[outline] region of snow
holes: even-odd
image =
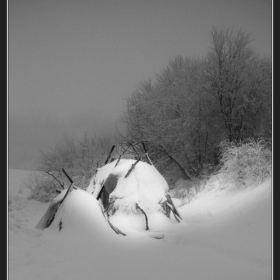
[[[152,166],[147,163],[143,162],[138,162],[129,176],[126,179],[125,176],[130,168],[136,161],[134,160],[122,160],[110,173],[119,177],[118,183],[115,189],[111,194],[110,197],[131,197],[130,201],[134,202],[140,204],[142,209],[147,213],[157,211],[161,207],[158,203],[161,199],[166,201],[165,194],[168,190],[168,184],[160,173]],[[119,202],[120,206],[124,204],[120,198]]]
[[[87,192],[80,190],[73,190],[58,210],[55,220],[50,227],[42,231],[34,228],[48,208],[49,204],[27,199],[29,191],[21,182],[31,172],[9,169],[9,233],[8,237],[9,275],[9,280],[30,279],[42,280],[57,279],[61,280],[82,279],[123,279],[186,279],[190,280],[199,279],[216,280],[223,279],[256,280],[271,279],[271,216],[271,178],[261,184],[235,189],[220,185],[218,179],[214,177],[209,180],[202,191],[196,194],[190,203],[185,204],[177,199],[173,199],[183,219],[181,223],[171,220],[154,212],[149,214],[149,224],[159,231],[149,233],[139,230],[137,221],[135,227],[126,230],[127,236],[118,235],[109,227],[102,214],[95,198]],[[152,238],[148,235],[159,235],[164,233],[164,239],[159,239]],[[62,230],[58,232],[58,224],[63,216]],[[113,171],[108,169],[107,174]],[[143,215],[138,217],[143,220]],[[118,219],[123,220],[119,215]]]
[[[109,218],[112,223],[118,228],[125,232],[127,229],[144,230],[146,226],[145,218],[142,212],[138,209],[136,205],[142,209],[149,217],[149,228],[153,230],[157,229],[157,220],[168,222],[171,222],[162,212],[162,206],[158,203],[166,200],[166,194],[169,188],[167,183],[163,176],[159,173],[155,167],[145,162],[140,161],[136,164],[131,172],[127,175],[132,166],[136,163],[136,160],[130,159],[121,159],[119,162],[116,160],[102,167],[97,169],[96,173],[88,186],[87,191],[97,197],[104,182],[105,182],[105,186],[111,185],[113,191],[111,193],[109,197],[114,200],[114,206],[118,209],[117,213]],[[116,185],[113,190],[114,184]]]
[[[87,187],[87,191],[91,193],[94,189],[93,193],[96,198],[100,190],[102,184],[110,174],[115,175],[118,179],[117,186],[110,196],[120,198],[124,197],[131,196],[139,202],[145,209],[145,211],[149,211],[151,205],[154,205],[154,200],[158,206],[158,202],[162,199],[166,200],[164,195],[168,190],[168,185],[162,175],[158,172],[154,166],[152,166],[145,162],[138,162],[135,166],[133,170],[127,178],[125,177],[131,167],[136,161],[131,159],[123,159],[121,159],[116,167],[117,160],[114,161],[98,169],[94,179],[92,179],[88,188]],[[133,197],[136,195],[137,193],[137,197]]]

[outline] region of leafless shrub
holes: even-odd
[[[39,175],[36,171],[36,173],[30,175],[24,182],[24,183],[31,191],[30,195],[29,195],[28,199],[33,199],[37,200],[41,202],[48,202],[52,201],[55,196],[57,195],[56,190],[59,189],[55,183],[54,183],[52,178],[48,175],[43,173],[39,173]]]
[[[220,145],[221,149],[221,161],[222,165],[221,169],[222,177],[223,182],[230,182],[239,184],[247,181],[256,182],[260,182],[271,175],[271,164],[272,156],[271,149],[268,142],[263,139],[255,140],[251,138],[246,139],[246,140],[238,142],[223,141]]]

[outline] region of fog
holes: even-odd
[[[206,1],[182,0],[169,1],[165,0],[142,1],[126,0],[115,1],[87,0],[76,1],[50,0],[9,0],[8,5],[8,30],[9,34],[8,47],[8,113],[9,123],[8,130],[9,166],[13,168],[32,169],[40,151],[51,147],[63,137],[66,133],[78,137],[86,131],[93,132],[98,135],[114,134],[119,118],[126,108],[124,99],[131,95],[139,83],[150,78],[154,79],[167,65],[169,60],[179,54],[185,56],[206,56],[209,48],[209,33],[212,26],[242,28],[254,38],[252,45],[258,54],[271,56],[271,2],[258,0],[243,1],[221,0]]]

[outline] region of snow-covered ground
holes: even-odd
[[[65,201],[64,216],[69,218],[64,220],[65,226],[59,233],[54,225],[42,231],[34,228],[48,208],[48,204],[27,199],[29,191],[21,181],[31,172],[9,169],[9,230],[8,235],[9,263],[9,280],[18,280],[23,279],[34,280],[107,279],[153,279],[164,279],[229,280],[233,279],[260,280],[271,279],[271,241],[272,222],[271,193],[271,179],[257,186],[250,186],[244,190],[234,190],[224,186],[220,186],[215,177],[210,179],[201,193],[196,194],[191,203],[182,205],[182,201],[174,199],[183,220],[180,224],[176,223],[165,224],[160,228],[164,235],[164,239],[155,239],[150,237],[145,233],[134,231],[128,232],[127,236],[117,235],[108,225],[103,218],[99,208],[95,208],[89,196],[85,196],[85,192],[77,190],[75,195]]]

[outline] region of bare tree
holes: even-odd
[[[205,63],[203,59],[189,58],[184,59],[182,56],[177,56],[173,60],[169,61],[169,65],[161,74],[157,75],[157,80],[153,85],[151,80],[141,83],[131,97],[127,99],[127,111],[123,118],[127,131],[123,141],[140,142],[145,142],[149,149],[149,153],[153,161],[159,168],[163,168],[171,163],[175,164],[186,178],[191,178],[198,175],[208,154],[209,142],[211,138],[208,134],[210,127],[209,118],[204,117],[210,108],[206,101],[205,93],[202,87],[202,76]]]
[[[271,63],[269,59],[258,57],[250,45],[251,36],[240,30],[235,33],[232,29],[221,29],[213,28],[211,32],[212,46],[206,59],[202,58],[185,58],[178,56],[169,61],[168,65],[157,77],[155,83],[150,80],[141,83],[127,100],[127,110],[124,114],[123,121],[126,126],[126,134],[121,137],[121,142],[144,142],[148,148],[150,157],[157,167],[163,169],[170,164],[175,165],[186,178],[199,177],[208,166],[218,165],[219,153],[219,144],[223,139],[240,140],[250,137],[262,137],[271,135],[269,128],[271,124]],[[142,146],[134,147],[141,152]]]
[[[260,74],[259,70],[263,67],[263,61],[258,58],[250,44],[252,40],[251,35],[241,30],[234,32],[232,28],[220,29],[213,27],[210,34],[211,38],[212,46],[207,58],[208,60],[205,77],[207,82],[205,88],[213,97],[219,108],[219,115],[223,122],[227,134],[226,136],[230,141],[235,140],[239,140],[245,137],[251,126],[254,122],[251,116],[254,112],[253,106],[260,102],[260,95],[264,94],[264,86],[271,81],[271,76]],[[265,94],[270,94],[267,87]]]

